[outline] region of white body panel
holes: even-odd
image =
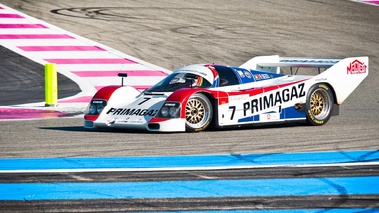
[[[230,94],[228,104],[223,104],[219,105],[218,116],[219,126],[238,125],[253,123],[268,122],[273,122],[291,120],[304,120],[306,116],[300,117],[283,119],[284,115],[281,116],[283,109],[291,107],[298,103],[305,103],[308,89],[312,85],[301,81],[301,82],[280,88],[273,89],[271,88],[276,86],[259,87],[258,89],[262,91],[256,95],[242,94],[236,95]]]
[[[167,98],[167,95],[153,96],[149,96],[141,94],[140,92],[132,87],[121,87],[114,91],[107,104],[103,111],[96,120],[93,127],[105,127],[124,128],[126,127],[142,129],[146,129],[146,125],[149,120],[154,117],[164,102]]]

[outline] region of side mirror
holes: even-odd
[[[121,82],[121,86],[123,86],[123,78],[126,77],[127,77],[127,73],[118,73],[118,77],[121,77],[122,78]]]

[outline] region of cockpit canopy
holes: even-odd
[[[146,91],[151,92],[173,92],[181,88],[208,88],[212,87],[214,81],[214,77],[212,72],[209,68],[202,65],[189,65],[178,69],[161,81]]]
[[[270,73],[270,72],[250,70],[242,68],[236,67],[231,67],[222,65],[206,64],[196,64],[192,65],[184,66],[178,69],[161,81],[146,91],[149,92],[173,92],[181,88],[212,88],[237,85],[249,83],[268,80],[274,78],[283,76],[282,74]]]

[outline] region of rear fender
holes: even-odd
[[[314,77],[313,79],[316,83],[320,83],[325,82],[332,86],[335,93],[336,99],[336,104],[342,104],[344,101],[359,85],[368,75],[369,67],[368,62],[368,57],[355,57],[351,58],[346,58],[340,61],[322,73]]]

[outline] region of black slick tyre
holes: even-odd
[[[322,125],[328,122],[332,114],[334,99],[333,93],[329,87],[325,84],[321,83],[320,84],[316,84],[311,87],[308,93],[306,101],[306,117],[307,123],[311,125],[318,126]]]

